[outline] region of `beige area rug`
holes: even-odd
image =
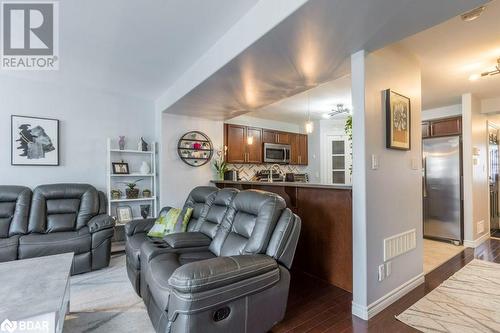
[[[401,314],[395,317],[400,321],[422,332],[434,332],[467,333],[500,332],[500,264],[477,260],[473,260],[459,271]]]

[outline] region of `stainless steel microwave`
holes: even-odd
[[[273,163],[290,164],[290,149],[291,149],[290,145],[278,144],[264,143],[264,163]]]

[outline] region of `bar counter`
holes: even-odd
[[[352,292],[352,191],[350,186],[344,186],[295,182],[274,182],[242,181],[215,181],[211,181],[219,188],[235,187],[241,190],[256,189],[272,192],[278,194],[284,198],[288,207],[301,218],[302,222],[301,234],[292,270],[300,270],[313,275],[347,291]]]

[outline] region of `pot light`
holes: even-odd
[[[474,81],[478,80],[481,76],[480,74],[473,74],[469,76],[469,81]]]
[[[480,17],[486,8],[486,6],[482,6],[472,10],[461,15],[462,20],[466,22],[469,22],[475,20]]]

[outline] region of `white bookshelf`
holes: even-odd
[[[107,138],[107,168],[106,168],[108,207],[109,215],[116,216],[116,207],[125,205],[132,207],[133,219],[142,219],[140,212],[140,204],[151,204],[149,217],[155,217],[157,213],[157,174],[156,170],[157,162],[157,146],[155,142],[149,144],[149,151],[143,151],[131,149],[125,149],[123,150],[117,149],[118,145],[117,140]],[[122,184],[121,182],[138,180],[136,179],[142,179],[137,186],[139,190],[139,198],[129,199],[125,197],[125,191],[126,185]],[[113,174],[112,166],[112,162],[120,162],[122,161],[129,164],[129,174]],[[147,174],[142,174],[139,170],[143,161],[147,161],[150,166],[151,172]],[[118,189],[123,193],[123,197],[119,199],[111,199],[111,190]],[[145,188],[151,190],[152,197],[142,197],[142,192]]]

